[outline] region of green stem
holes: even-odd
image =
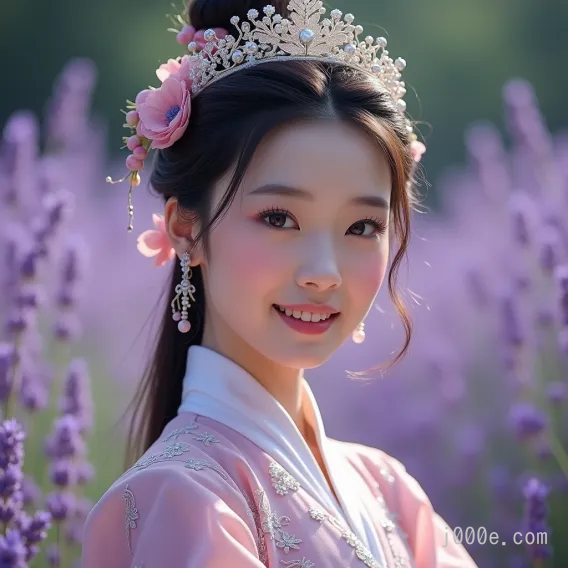
[[[568,453],[564,449],[561,443],[554,433],[555,432],[549,431],[549,439],[551,450],[557,461],[562,471],[568,480]]]

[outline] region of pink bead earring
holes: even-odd
[[[364,323],[362,321],[353,333],[352,335],[352,339],[354,343],[359,344],[364,343],[365,339]]]
[[[195,292],[195,288],[190,281],[192,274],[190,263],[190,257],[187,251],[182,256],[180,260],[182,271],[182,282],[175,287],[176,297],[171,301],[172,313],[172,317],[174,321],[178,322],[178,329],[181,333],[185,333],[189,332],[191,328],[191,324],[188,320],[188,310],[191,306],[189,298],[195,303],[195,299],[193,295]],[[180,295],[181,297],[181,307],[180,304]]]

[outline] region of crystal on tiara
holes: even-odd
[[[290,17],[284,18],[278,14],[273,6],[268,5],[263,9],[264,15],[260,19],[258,10],[250,10],[247,15],[249,22],[241,22],[237,15],[230,19],[238,32],[237,37],[230,35],[218,40],[213,30],[206,30],[205,35],[207,43],[201,51],[195,44],[189,44],[191,64],[190,78],[194,95],[224,76],[240,69],[267,61],[283,59],[324,60],[336,62],[365,71],[377,77],[395,102],[398,110],[404,115],[407,106],[402,97],[406,94],[405,84],[401,79],[407,62],[401,58],[393,60],[386,49],[388,41],[383,37],[374,38],[370,35],[362,39],[363,27],[353,24],[355,17],[351,14],[344,14],[339,10],[332,10],[327,18],[323,17],[326,11],[321,0],[290,0],[288,7]]]

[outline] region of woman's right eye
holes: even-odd
[[[283,210],[273,210],[264,211],[260,213],[260,217],[271,227],[276,228],[297,228],[297,225],[288,212]]]

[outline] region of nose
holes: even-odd
[[[337,260],[337,256],[333,246],[329,243],[324,244],[320,241],[317,243],[311,243],[312,246],[306,246],[305,250],[309,253],[302,264],[299,268],[296,275],[296,281],[299,286],[319,291],[323,291],[334,290],[340,287],[342,283],[342,279]]]

